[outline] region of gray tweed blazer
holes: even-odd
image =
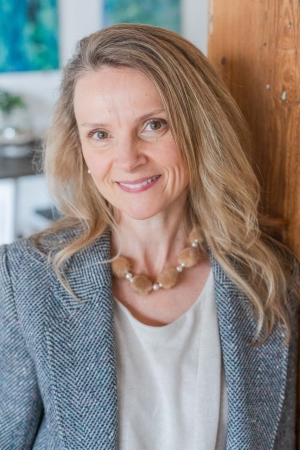
[[[0,450],[64,450],[113,450],[117,448],[117,385],[111,272],[109,264],[98,264],[99,260],[108,259],[110,254],[110,235],[108,230],[101,238],[72,257],[65,268],[68,280],[74,292],[81,300],[80,304],[61,286],[46,258],[36,251],[30,239],[24,239],[0,248]],[[226,450],[292,450],[295,446],[297,308],[296,293],[290,290],[292,325],[292,339],[289,347],[281,347],[285,335],[283,327],[277,326],[263,345],[257,348],[249,346],[256,326],[250,314],[250,304],[227,277],[211,253],[222,351],[224,361],[229,407],[229,413]],[[299,277],[298,265],[295,259],[295,277]]]

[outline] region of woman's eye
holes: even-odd
[[[149,130],[148,126],[149,128],[150,126],[150,130],[155,131],[160,129],[167,124],[166,123],[164,120],[152,120],[147,124],[145,129],[148,131]]]
[[[107,138],[108,137],[108,133],[104,131],[95,131],[97,132],[92,132],[90,133],[90,137],[91,137],[97,140],[103,140]]]

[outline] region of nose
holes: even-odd
[[[135,169],[141,165],[145,164],[147,161],[147,157],[143,152],[142,143],[134,139],[126,138],[128,139],[123,139],[117,143],[116,154],[114,164],[115,168],[120,169],[125,172],[131,172]]]

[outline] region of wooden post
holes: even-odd
[[[208,57],[222,76],[246,118],[251,129],[254,143],[254,150],[251,156],[255,170],[261,183],[264,211],[274,217],[285,217],[289,222],[287,233],[287,243],[300,259],[300,0],[210,0],[209,8],[208,43]],[[298,413],[298,437],[300,429],[300,407]],[[298,438],[298,449],[300,450],[300,438]]]

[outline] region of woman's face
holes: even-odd
[[[84,158],[96,185],[102,196],[123,214],[139,220],[149,218],[163,212],[171,213],[173,208],[183,207],[186,201],[188,181],[188,173],[184,166],[167,122],[166,114],[160,97],[152,81],[141,72],[128,68],[116,68],[104,67],[100,70],[86,74],[79,79],[76,86],[74,100],[74,107]]]

